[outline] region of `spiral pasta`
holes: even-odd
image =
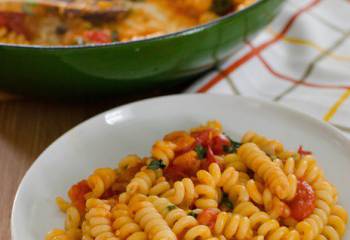
[[[110,168],[100,168],[95,170],[93,174],[87,179],[88,184],[92,191],[85,196],[88,198],[97,198],[103,195],[103,194],[106,190],[110,188],[116,179],[116,174],[114,170]]]
[[[155,182],[157,178],[161,175],[161,171],[159,170],[152,170],[145,167],[143,167],[140,172],[137,173],[127,186],[126,190],[129,194],[133,194],[137,192],[144,194],[147,194],[152,186]]]
[[[300,233],[296,230],[291,230],[286,227],[280,225],[280,223],[275,219],[274,219],[265,212],[262,211],[251,202],[240,203],[235,209],[234,212],[241,215],[249,218],[251,225],[250,225],[254,231],[256,231],[258,236],[273,240],[288,239],[294,240],[300,239]]]
[[[289,186],[287,177],[281,169],[271,162],[271,160],[267,157],[265,153],[258,148],[256,144],[252,143],[246,143],[241,146],[238,150],[238,155],[244,162],[249,168],[256,172],[259,176],[263,178],[265,182],[274,194],[276,194],[280,199],[284,199],[288,196],[288,192]]]
[[[307,155],[297,159],[291,157],[287,159],[285,163],[284,164],[283,169],[286,174],[293,174],[298,178],[302,178],[311,183],[315,182],[319,179],[325,178],[322,170],[316,165],[316,161],[315,160],[311,155]]]
[[[284,148],[282,143],[276,140],[269,139],[252,131],[249,131],[243,135],[242,142],[245,143],[254,143],[263,151],[267,154],[271,156],[275,156],[283,152]]]
[[[64,230],[55,229],[47,234],[46,240],[146,240],[150,239],[169,240],[282,240],[339,240],[344,237],[348,216],[347,211],[338,204],[338,193],[336,187],[329,182],[311,154],[299,148],[298,153],[286,150],[277,140],[273,140],[249,131],[243,138],[243,144],[235,142],[224,134],[220,122],[211,121],[189,131],[175,131],[165,136],[164,140],[156,142],[152,148],[152,156],[142,158],[136,155],[129,155],[123,158],[116,169],[106,168],[97,169],[92,175],[71,187],[68,194],[71,201],[67,201],[60,197],[56,198],[57,207],[66,215]]]
[[[209,166],[210,172],[210,173],[204,170],[201,170],[197,172],[197,177],[200,184],[195,185],[195,190],[198,195],[198,199],[195,202],[196,207],[199,208],[203,209],[212,208],[216,208],[218,207],[219,197],[218,191],[216,187],[217,183],[220,179],[220,170],[217,165],[214,164]],[[216,171],[212,169],[217,167],[218,168]]]
[[[233,167],[238,171],[243,172],[247,172],[247,167],[244,163],[238,156],[237,154],[233,153],[232,154],[228,154],[224,156],[224,162],[225,168],[229,167]]]
[[[249,195],[253,202],[257,204],[262,205],[264,206],[264,210],[269,213],[270,216],[275,219],[281,216],[285,218],[289,217],[290,213],[290,210],[287,204],[282,201],[277,197],[273,195],[269,189],[262,186],[258,186],[258,184],[252,179],[247,182],[247,188]],[[261,190],[258,189],[263,189]]]
[[[174,150],[175,150],[177,146],[173,143],[169,141],[157,141],[153,146],[151,152],[151,154],[153,158],[158,160],[162,160],[165,165],[168,166],[170,161],[174,158],[175,154]]]
[[[190,178],[185,178],[180,181],[175,182],[173,186],[173,187],[163,194],[161,195],[167,198],[173,203],[177,205],[180,205],[186,208],[186,207],[190,206],[193,202],[198,196],[197,192],[195,190],[194,184]]]
[[[80,213],[79,213],[78,209],[72,206],[66,210],[66,212],[65,229],[67,230],[74,229],[78,229],[80,225],[81,221]]]
[[[111,206],[107,204],[103,201],[99,199],[91,198],[86,202],[86,206],[88,210],[85,216],[88,225],[90,235],[96,239],[119,240],[115,235],[112,230],[112,222]]]
[[[119,237],[122,240],[126,239],[130,240],[134,239],[135,240],[146,240],[147,238],[146,234],[142,231],[141,227],[135,222],[129,212],[128,206],[125,204],[116,204],[112,210],[112,215],[114,220],[112,226],[113,230],[115,231],[115,235]]]
[[[250,222],[249,218],[244,216],[240,216],[239,214],[235,214],[224,212],[220,212],[217,217],[214,227],[214,233],[217,235],[222,235],[229,239],[235,238],[236,239],[247,239],[251,237],[253,233],[250,227]]]
[[[140,225],[147,235],[148,239],[152,239],[177,240],[176,235],[172,232],[170,228],[166,222],[150,202],[146,201],[142,201],[140,202],[135,202],[129,205],[130,210],[135,214],[135,221]]]
[[[190,133],[203,131],[210,129],[214,130],[217,134],[217,132],[222,132],[222,126],[221,122],[220,122],[216,120],[211,120],[213,121],[209,121],[205,124],[201,124],[200,126],[190,129]]]
[[[82,235],[80,230],[76,229],[73,230],[73,229],[66,231],[59,229],[54,229],[46,235],[45,240],[80,240]]]
[[[174,207],[170,201],[168,199],[164,198],[160,198],[156,196],[152,196],[148,198],[150,201],[157,210],[162,216],[165,220],[174,233],[178,236],[179,236],[189,229],[195,226],[199,225],[197,221],[194,217],[188,215],[183,209],[176,207]]]

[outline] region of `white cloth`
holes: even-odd
[[[272,23],[255,38],[248,41],[242,49],[214,71],[198,81],[188,89],[188,92],[202,92],[248,96],[276,101],[326,121],[340,129],[350,138],[350,20],[350,0],[288,0],[280,13]]]

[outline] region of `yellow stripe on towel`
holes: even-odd
[[[323,119],[327,122],[331,120],[334,116],[340,107],[350,96],[350,89],[347,89],[336,102],[329,110],[326,115],[325,115]]]

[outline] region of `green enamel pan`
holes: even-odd
[[[125,93],[176,85],[193,78],[206,71],[225,59],[236,51],[242,46],[244,39],[256,33],[270,23],[280,10],[283,0],[261,0],[246,9],[226,16],[207,24],[179,32],[154,38],[122,43],[116,43],[94,46],[75,46],[61,47],[39,46],[28,46],[0,44],[0,88],[17,93],[38,96],[53,96],[57,97],[66,96],[99,95],[105,95]]]

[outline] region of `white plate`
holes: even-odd
[[[61,137],[42,153],[24,177],[17,193],[12,212],[12,240],[37,240],[44,239],[45,233],[53,228],[63,227],[64,218],[57,208],[54,200],[57,195],[65,196],[68,189],[72,184],[89,175],[95,168],[107,166],[115,167],[119,159],[126,154],[133,153],[144,155],[149,154],[149,149],[154,141],[161,138],[167,132],[178,129],[187,129],[211,119],[217,119],[221,121],[227,133],[237,139],[246,131],[251,129],[270,137],[280,139],[289,149],[295,149],[301,144],[307,149],[313,151],[330,181],[336,185],[340,194],[340,202],[350,211],[350,193],[349,189],[350,177],[350,145],[347,139],[336,129],[320,121],[303,114],[272,103],[245,98],[228,96],[206,95],[180,95],[151,99],[126,105],[99,115],[81,124]]]

